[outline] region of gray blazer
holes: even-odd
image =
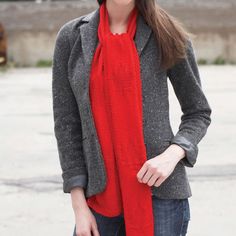
[[[152,193],[161,198],[172,199],[170,198],[180,199],[192,196],[191,190],[187,176],[185,167],[193,167],[196,162],[198,151],[198,144],[205,134],[211,122],[211,109],[202,89],[197,65],[191,41],[188,41],[187,52],[188,57],[166,71],[160,68],[161,58],[153,32],[142,16],[138,14],[135,42],[140,57],[143,101],[143,121],[144,137],[147,153],[147,160],[161,154],[172,143],[180,145],[186,152],[186,156],[179,162],[169,177],[158,187],[152,186]],[[89,75],[92,59],[98,42],[97,31],[99,20],[99,7],[92,12],[69,21],[62,26],[57,34],[53,57],[52,86],[54,128],[63,180],[63,192],[68,194],[73,187],[79,186],[84,188],[86,198],[101,192],[105,189],[107,178],[103,158],[90,106],[89,91]],[[178,132],[174,135],[169,120],[169,108],[167,78],[169,78],[179,102],[183,113],[181,117],[181,121]]]

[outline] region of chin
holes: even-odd
[[[122,5],[123,6],[131,4],[134,0],[111,0],[118,5]]]

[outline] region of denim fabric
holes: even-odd
[[[188,198],[182,199],[162,199],[152,194],[153,205],[154,221],[154,236],[183,236],[187,235],[187,230],[190,219],[190,209],[189,202]],[[91,208],[90,208],[96,219],[97,224],[100,236],[125,236],[125,223],[124,219],[123,214],[115,217],[107,217],[100,214],[95,211]],[[73,236],[76,236],[75,232],[76,230],[76,226],[74,226]]]

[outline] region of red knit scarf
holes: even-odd
[[[154,228],[151,189],[147,184],[139,183],[137,179],[137,173],[147,159],[142,127],[142,94],[140,74],[140,67],[139,56],[133,39],[136,31],[136,20],[138,12],[136,6],[131,13],[129,19],[127,32],[120,34],[114,34],[110,31],[108,13],[106,6],[106,0],[100,7],[100,21],[98,29],[99,44],[94,55],[91,69],[90,86],[90,91],[91,105],[96,128],[101,146],[107,173],[107,183],[106,188],[103,192],[91,197],[87,200],[88,205],[101,214],[108,216],[116,216],[124,211],[125,227],[127,236],[154,236]]]

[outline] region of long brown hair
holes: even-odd
[[[156,0],[135,0],[135,4],[139,11],[142,15],[147,23],[152,29],[157,39],[158,45],[159,50],[162,56],[161,65],[163,68],[168,69],[176,63],[182,58],[186,58],[186,51],[187,39],[194,34],[188,32],[183,26],[181,22],[174,17],[169,14],[162,8],[157,4]],[[104,0],[97,0],[98,4],[101,5]]]

